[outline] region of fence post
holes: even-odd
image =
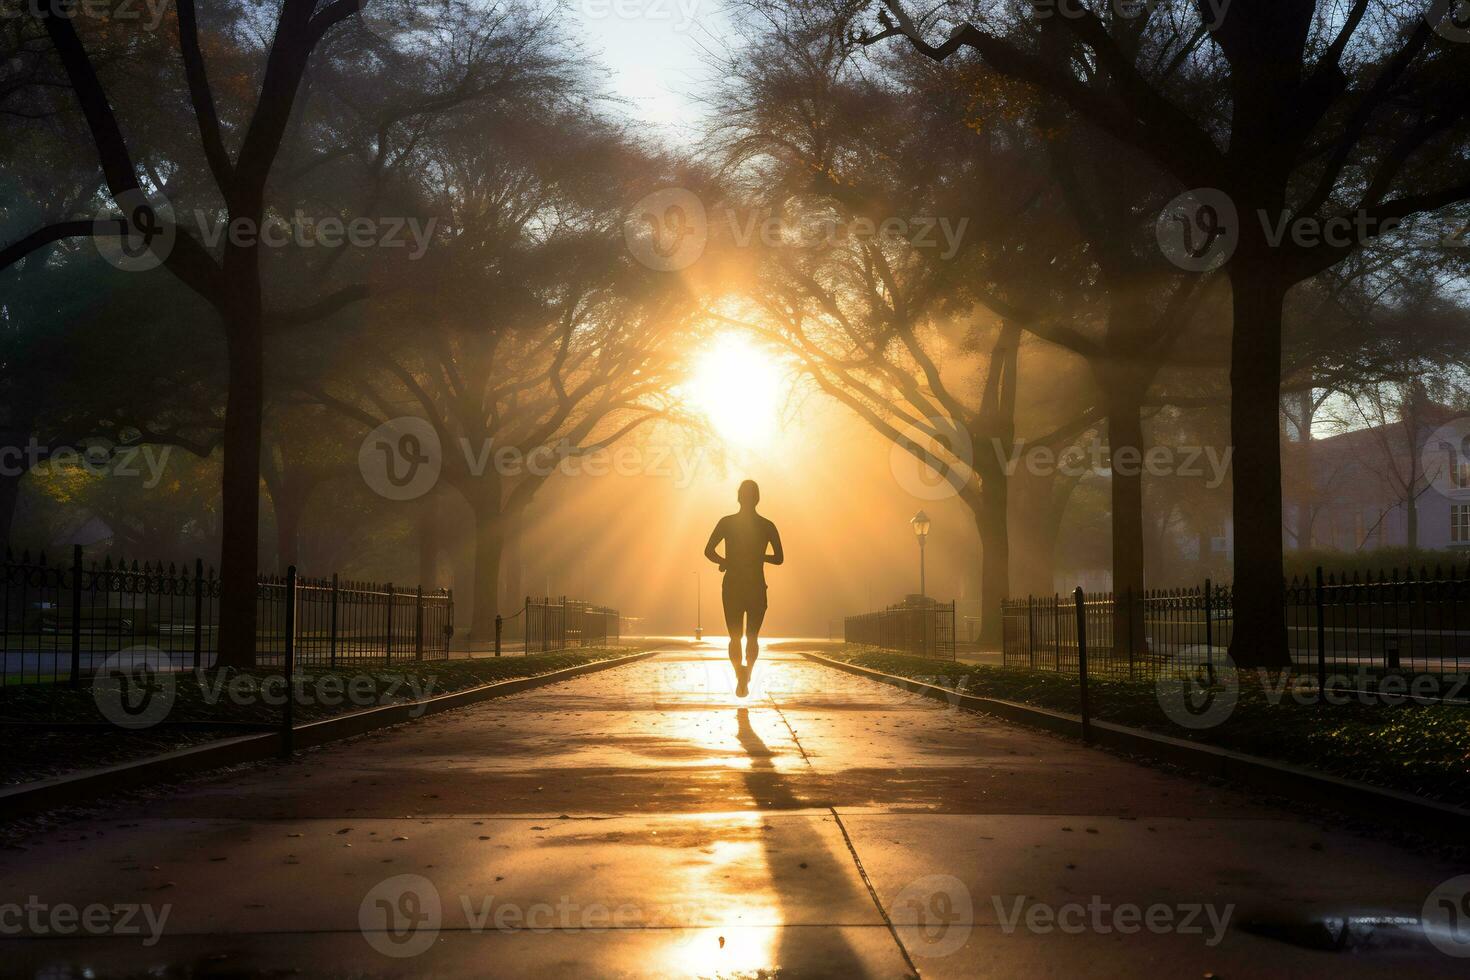
[[[82,546],[78,544],[73,546],[72,582],[71,657],[69,679],[69,686],[74,689],[80,686],[81,615],[82,603],[82,577],[83,573]]]
[[[1214,684],[1215,680],[1213,666],[1212,586],[1212,581],[1208,577],[1205,581],[1203,606],[1204,614],[1207,678],[1210,685]]]
[[[338,615],[339,593],[339,576],[335,571],[332,576],[329,613],[329,666],[335,670],[338,648]]]
[[[503,615],[497,612],[495,623],[495,657],[500,657],[502,653],[502,636],[504,620]]]
[[[287,570],[285,591],[284,630],[284,656],[285,698],[282,721],[282,755],[289,757],[294,749],[294,674],[297,574],[296,566],[290,565]]]
[[[394,588],[391,582],[385,586],[387,598],[385,641],[385,662],[391,663],[393,647],[393,622]]]
[[[423,661],[423,623],[424,613],[422,583],[416,587],[415,597],[416,601],[415,630],[415,661]]]
[[[1126,626],[1124,634],[1127,646],[1129,677],[1130,681],[1135,680],[1135,652],[1139,641],[1134,632],[1136,610],[1134,605],[1136,598],[1133,586],[1129,585],[1125,590],[1123,602],[1123,608]],[[1118,608],[1115,603],[1114,610],[1114,631],[1118,628],[1116,621]]]
[[[200,670],[202,663],[204,578],[202,557],[196,560],[194,619],[194,634],[193,665],[196,670]]]
[[[1027,601],[1028,618],[1027,635],[1027,644],[1030,669],[1036,669],[1036,637],[1035,596],[1028,594]]]
[[[1085,593],[1079,585],[1074,592],[1076,611],[1080,706],[1082,740],[1088,744],[1091,738],[1089,713],[1086,626]]]
[[[952,600],[950,605],[949,616],[949,646],[950,660],[957,661],[957,600]]]
[[[1317,620],[1317,670],[1319,686],[1319,692],[1325,691],[1326,672],[1325,659],[1326,636],[1325,623],[1324,575],[1322,566],[1318,565],[1316,569],[1316,578],[1315,601]]]
[[[1061,606],[1059,594],[1054,593],[1052,605],[1053,635],[1054,669],[1060,673],[1060,654],[1062,642],[1061,624]]]

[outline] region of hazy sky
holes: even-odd
[[[626,102],[625,111],[676,145],[695,137],[703,113],[691,96],[702,88],[710,73],[703,59],[706,51],[719,51],[728,32],[724,0],[566,0],[581,24],[589,46],[611,73],[609,93]]]

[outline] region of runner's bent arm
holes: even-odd
[[[782,565],[784,562],[784,553],[782,543],[777,529],[773,522],[770,522],[770,543],[773,550],[773,554],[764,556],[764,561],[769,564],[776,565]]]
[[[723,519],[715,525],[704,551],[704,556],[713,563],[719,566],[724,571],[725,559],[717,553],[716,546],[725,538],[724,523]]]

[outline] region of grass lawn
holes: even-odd
[[[161,676],[173,682],[174,700],[165,721],[153,727],[132,730],[108,725],[92,689],[43,684],[8,687],[0,695],[0,729],[10,735],[0,773],[0,784],[14,784],[131,760],[280,724],[284,689],[280,670],[268,668],[250,671],[208,669]],[[334,672],[306,666],[296,672],[295,720],[300,723],[367,708],[416,700],[510,679],[533,676],[635,653],[637,647],[601,647],[524,656],[340,666]]]
[[[1344,703],[1301,703],[1288,691],[1279,697],[1250,672],[1241,671],[1239,700],[1227,720],[1212,728],[1188,729],[1174,722],[1162,711],[1155,683],[1092,679],[1089,685],[1091,713],[1095,718],[1286,762],[1460,806],[1470,806],[1470,708],[1439,705]],[[1024,703],[1074,714],[1079,711],[1076,678],[1012,667],[957,664],[851,646],[825,656],[883,672],[953,687],[963,681],[965,693]]]

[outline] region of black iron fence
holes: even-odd
[[[343,582],[335,574],[329,579],[298,578],[295,588],[295,656],[298,664],[334,666],[339,663],[391,663],[398,660],[435,660],[448,658],[454,627],[452,590],[424,591],[421,586],[410,590],[382,584],[355,581]],[[260,606],[257,627],[257,658],[268,662],[284,654],[286,630],[286,578],[273,576],[259,581]]]
[[[879,611],[846,617],[844,621],[844,641],[850,643],[868,645],[916,656],[938,659],[955,660],[955,633],[956,603],[906,604],[891,606]]]
[[[1340,579],[1317,570],[1315,577],[1285,582],[1282,592],[1290,656],[1297,671],[1312,674],[1400,671],[1448,674],[1470,671],[1470,575],[1455,568],[1387,573],[1361,573]],[[1083,601],[1089,674],[1146,679],[1165,671],[1208,669],[1220,662],[1230,647],[1233,612],[1233,589],[1208,582],[1195,588],[1086,595]],[[1077,619],[1073,597],[1053,595],[1003,601],[1003,662],[1007,665],[1072,673],[1077,671]]]
[[[214,666],[218,653],[220,580],[197,559],[193,567],[120,561],[84,562],[80,548],[75,548],[70,563],[56,565],[7,552],[0,570],[0,686],[31,683],[81,683],[112,657],[114,664],[167,670]],[[453,628],[453,596],[449,590],[398,589],[391,585],[341,581],[335,574],[331,579],[297,579],[294,607],[288,609],[286,577],[260,576],[255,584],[257,608],[256,663],[279,666],[285,654],[290,614],[294,614],[296,663],[329,666],[342,662],[390,662],[400,659],[442,659],[448,655]]]
[[[563,597],[557,599],[527,597],[521,610],[509,617],[497,616],[495,652],[498,657],[506,648],[525,653],[552,652],[574,647],[600,646],[619,643],[620,639],[621,616],[617,609]]]

